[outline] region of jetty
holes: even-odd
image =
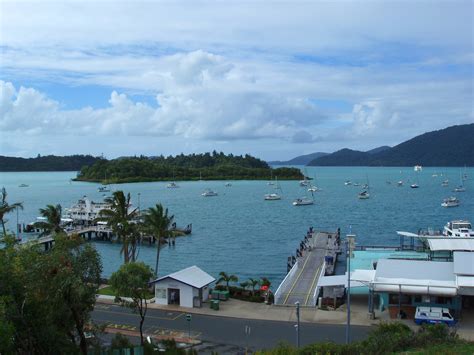
[[[318,280],[321,276],[333,274],[337,255],[341,252],[340,247],[340,231],[334,232],[314,231],[311,227],[305,237],[296,251],[296,256],[289,257],[289,272],[280,285],[275,293],[275,305],[292,306],[297,302],[302,306],[307,306],[312,307],[316,306],[317,298],[319,291],[317,286]]]

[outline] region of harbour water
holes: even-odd
[[[221,271],[237,275],[241,281],[251,278],[268,277],[276,288],[285,275],[287,257],[293,253],[310,225],[319,230],[335,231],[340,226],[342,235],[348,233],[351,226],[359,244],[398,244],[397,229],[416,232],[419,228],[433,227],[440,230],[447,221],[455,219],[467,219],[474,223],[474,169],[444,168],[423,168],[423,172],[415,173],[412,168],[318,167],[306,169],[310,177],[316,177],[315,184],[323,190],[315,193],[315,205],[295,207],[291,203],[295,198],[305,196],[307,190],[300,187],[297,181],[280,181],[284,199],[277,201],[264,201],[263,195],[275,191],[264,181],[232,181],[232,186],[225,187],[225,181],[210,181],[178,182],[179,188],[167,190],[165,182],[142,183],[113,185],[113,189],[119,189],[131,193],[134,206],[139,204],[142,209],[161,203],[174,215],[178,226],[193,224],[192,236],[178,238],[175,247],[163,247],[160,261],[160,276],[196,264],[216,278]],[[99,184],[69,181],[77,174],[73,172],[23,172],[18,173],[0,173],[0,185],[7,189],[9,202],[23,202],[25,208],[17,215],[21,224],[31,222],[39,215],[38,209],[49,204],[60,204],[66,209],[84,195],[97,202],[104,197],[97,189]],[[108,276],[122,264],[119,244],[95,243],[103,259],[104,277]],[[141,246],[139,258],[153,267],[156,253],[154,247]],[[442,199],[456,195],[462,203],[458,208],[441,208]],[[467,173],[469,178],[465,182],[466,192],[456,193],[452,191],[460,182],[460,170]],[[368,179],[370,187],[371,199],[361,200],[356,197]],[[202,197],[201,194],[207,187],[219,192],[217,197]],[[10,230],[15,229],[16,213],[7,216]],[[361,183],[360,187],[343,185],[346,180]],[[411,189],[408,181],[419,183],[420,189]],[[440,186],[445,179],[449,179],[449,187]],[[404,187],[397,187],[399,179],[404,181]],[[18,187],[26,183],[29,187]]]

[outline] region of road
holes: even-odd
[[[291,322],[254,320],[216,316],[192,314],[191,327],[191,335],[201,340],[218,344],[223,344],[260,349],[273,347],[284,341],[295,345],[296,339],[295,323]],[[189,324],[186,319],[185,313],[180,312],[149,309],[147,315],[144,326],[144,332],[149,334],[172,335],[179,337],[188,335],[188,328]],[[92,319],[97,323],[104,324],[119,329],[139,331],[139,317],[128,309],[115,305],[97,304],[92,314]],[[324,341],[333,341],[342,344],[345,340],[345,325],[337,325],[306,323],[301,323],[300,337],[302,345]],[[358,340],[364,338],[370,330],[370,327],[360,326],[351,326],[352,340]],[[250,335],[246,336],[245,331],[246,326],[250,326]]]

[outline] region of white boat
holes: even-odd
[[[358,198],[361,199],[369,199],[370,197],[370,193],[366,190],[362,191],[362,192],[358,194]]]
[[[398,231],[397,234],[407,237],[420,237],[433,239],[440,238],[474,238],[474,231],[470,222],[466,220],[452,220],[454,221],[447,222],[443,229],[436,231],[431,228],[424,230],[420,229],[417,234],[409,232]]]
[[[401,187],[402,185],[403,187],[403,181],[401,180],[397,182],[397,186]]]
[[[457,207],[460,205],[460,201],[455,197],[451,197],[444,199],[441,205],[443,207]]]
[[[101,192],[109,192],[111,191],[109,186],[107,185],[103,186],[98,187],[98,191]]]
[[[460,185],[459,185],[452,191],[457,192],[465,192],[466,190],[464,186],[464,181],[463,177],[460,171]]]
[[[314,204],[314,200],[310,198],[306,197],[302,197],[304,198],[298,198],[295,200],[294,200],[292,204],[295,206],[311,205]]]
[[[351,184],[353,183],[349,180],[348,180],[343,184],[347,186],[353,185]]]
[[[305,187],[309,185],[309,181],[305,179],[306,180],[303,180],[299,181],[299,185],[303,187]]]
[[[411,184],[410,186],[412,189],[419,188],[419,185],[416,183]]]
[[[279,194],[275,193],[271,193],[269,194],[265,194],[264,196],[264,200],[270,201],[277,200],[281,200],[281,196]]]
[[[316,192],[321,190],[316,186],[312,185],[308,188],[308,192]]]
[[[415,164],[414,169],[415,172],[422,171],[422,166],[420,165],[416,165]]]
[[[169,188],[179,188],[179,184],[178,186],[175,182],[171,182],[167,184],[166,187]]]
[[[23,183],[18,186],[20,187],[29,187],[29,185]]]
[[[447,179],[443,181],[441,185],[444,187],[450,186],[449,185],[449,180]]]
[[[110,209],[112,204],[106,200],[103,202],[96,202],[89,200],[85,195],[83,198],[78,200],[78,202],[70,207],[65,209],[65,216],[73,220],[73,224],[78,225],[94,225],[96,222],[96,220],[99,216],[100,211]],[[129,206],[129,210],[131,211],[132,206]]]
[[[360,185],[360,183],[356,183],[358,182],[351,184],[356,187],[359,187]]]
[[[210,197],[219,195],[218,194],[218,193],[210,189],[206,189],[201,195],[205,197]]]

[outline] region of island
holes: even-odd
[[[264,161],[247,154],[243,156],[214,152],[210,153],[170,156],[166,157],[162,156],[152,157],[141,156],[137,157],[123,157],[111,160],[101,159],[90,165],[82,167],[75,180],[77,181],[98,182],[106,184],[128,183],[135,182],[168,181],[199,180],[268,180],[274,178],[282,180],[300,180],[304,177],[299,168],[284,167],[273,169]]]

